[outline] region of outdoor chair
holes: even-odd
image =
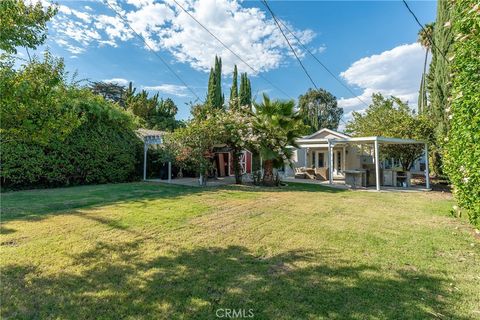
[[[329,179],[329,175],[328,168],[326,167],[322,167],[318,168],[315,168],[315,175],[317,180],[320,180],[325,181]]]
[[[304,179],[306,178],[305,168],[301,167],[299,168],[295,168],[295,178]]]

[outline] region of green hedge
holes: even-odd
[[[100,97],[96,96],[85,90],[75,89],[70,89],[68,103],[68,108],[76,111],[81,124],[70,132],[67,136],[61,139],[52,139],[47,144],[23,139],[2,142],[1,176],[4,188],[18,188],[46,186],[58,186],[129,181],[138,179],[140,175],[140,162],[142,154],[142,144],[139,138],[134,133],[134,117]]]
[[[480,89],[480,9],[476,0],[458,0],[454,6],[453,31],[455,36],[454,53],[452,64],[453,77],[452,90],[452,101],[451,110],[449,110],[450,128],[446,145],[445,162],[445,168],[454,188],[454,194],[459,206],[469,214],[470,221],[480,227]]]

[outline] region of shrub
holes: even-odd
[[[454,194],[459,206],[468,212],[470,220],[473,224],[480,225],[480,92],[479,88],[480,82],[480,36],[480,9],[476,0],[459,0],[454,7],[453,31],[455,35],[454,54],[452,65],[453,78],[452,89],[452,104],[450,110],[446,110],[450,119],[450,127],[445,148],[445,169],[453,185]]]
[[[131,181],[138,177],[138,163],[142,153],[142,143],[134,132],[135,120],[133,116],[120,109],[115,105],[85,90],[70,88],[68,92],[68,99],[62,101],[69,110],[75,110],[80,124],[65,137],[51,140],[47,143],[34,140],[19,139],[2,142],[2,150],[1,175],[4,187],[11,188],[19,188],[41,186],[60,186],[84,184]]]

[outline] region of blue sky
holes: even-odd
[[[102,0],[90,1],[59,1],[60,12],[50,25],[47,45],[55,55],[64,57],[68,70],[77,72],[80,79],[116,81],[122,84],[132,80],[136,87],[160,92],[161,96],[172,98],[179,107],[178,118],[187,118],[189,114],[188,102],[196,99],[177,77],[170,72],[155,54],[161,56],[183,80],[202,100],[205,96],[209,65],[213,62],[215,53],[223,57],[224,64],[224,90],[227,98],[233,63],[238,64],[240,70],[251,74],[253,93],[259,96],[264,92],[275,98],[296,98],[312,86],[298,64],[262,3],[258,1],[203,0],[195,1],[178,0],[185,8],[260,73],[256,74],[223,47],[172,1],[136,0],[108,0],[111,6],[128,19],[134,30],[144,36],[156,54],[152,53],[115,14]],[[333,93],[345,111],[345,121],[349,118],[353,110],[363,110],[373,92],[396,95],[415,105],[423,65],[424,51],[416,42],[418,27],[401,1],[269,1],[270,5],[277,17],[287,24],[332,72],[352,89],[359,99],[353,96],[335,80],[311,57],[296,45],[296,49],[317,85]],[[436,1],[409,1],[411,7],[423,23],[435,20]],[[266,78],[284,91],[286,95],[271,86],[262,77]]]

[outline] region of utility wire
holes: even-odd
[[[407,9],[413,17],[422,30],[428,37],[433,46],[437,49],[440,54],[445,60],[448,64],[450,62],[444,54],[443,51],[438,48],[433,39],[431,35],[425,30],[424,26],[419,20],[408,4],[405,0],[403,0],[403,2]]]
[[[301,47],[309,53],[327,72],[341,85],[355,98],[367,106],[369,105],[361,99],[360,99],[358,95],[354,93],[352,89],[349,87],[336,76],[325,64],[321,62],[319,58],[314,54],[312,52],[295,34],[295,33],[291,31],[288,27],[283,21],[279,20],[279,21],[283,26],[296,40],[301,46]],[[266,0],[262,0],[265,2],[266,4]]]
[[[151,47],[147,42],[144,37],[135,30],[133,28],[130,24],[128,20],[124,17],[112,6],[106,0],[102,2],[104,2],[128,27],[136,36],[142,40],[145,45],[146,46],[157,56],[168,69],[183,85],[189,89],[189,90],[196,98],[195,102],[199,100],[200,100],[199,96],[195,93],[191,87],[185,82],[175,70]]]
[[[266,0],[263,0],[263,3],[272,16],[276,25],[282,34],[291,50],[302,68],[304,72],[310,80],[315,88],[316,89],[318,90],[318,88],[314,81],[310,75],[300,59],[297,54],[280,25],[275,15],[269,6]]]
[[[224,47],[229,51],[247,66],[255,73],[257,74],[263,79],[267,82],[273,87],[282,93],[287,97],[290,99],[294,99],[288,94],[273,83],[267,78],[249,64],[240,56],[235,52],[218,37],[214,34],[188,11],[176,0],[172,0],[188,15],[198,24],[214,38]]]

